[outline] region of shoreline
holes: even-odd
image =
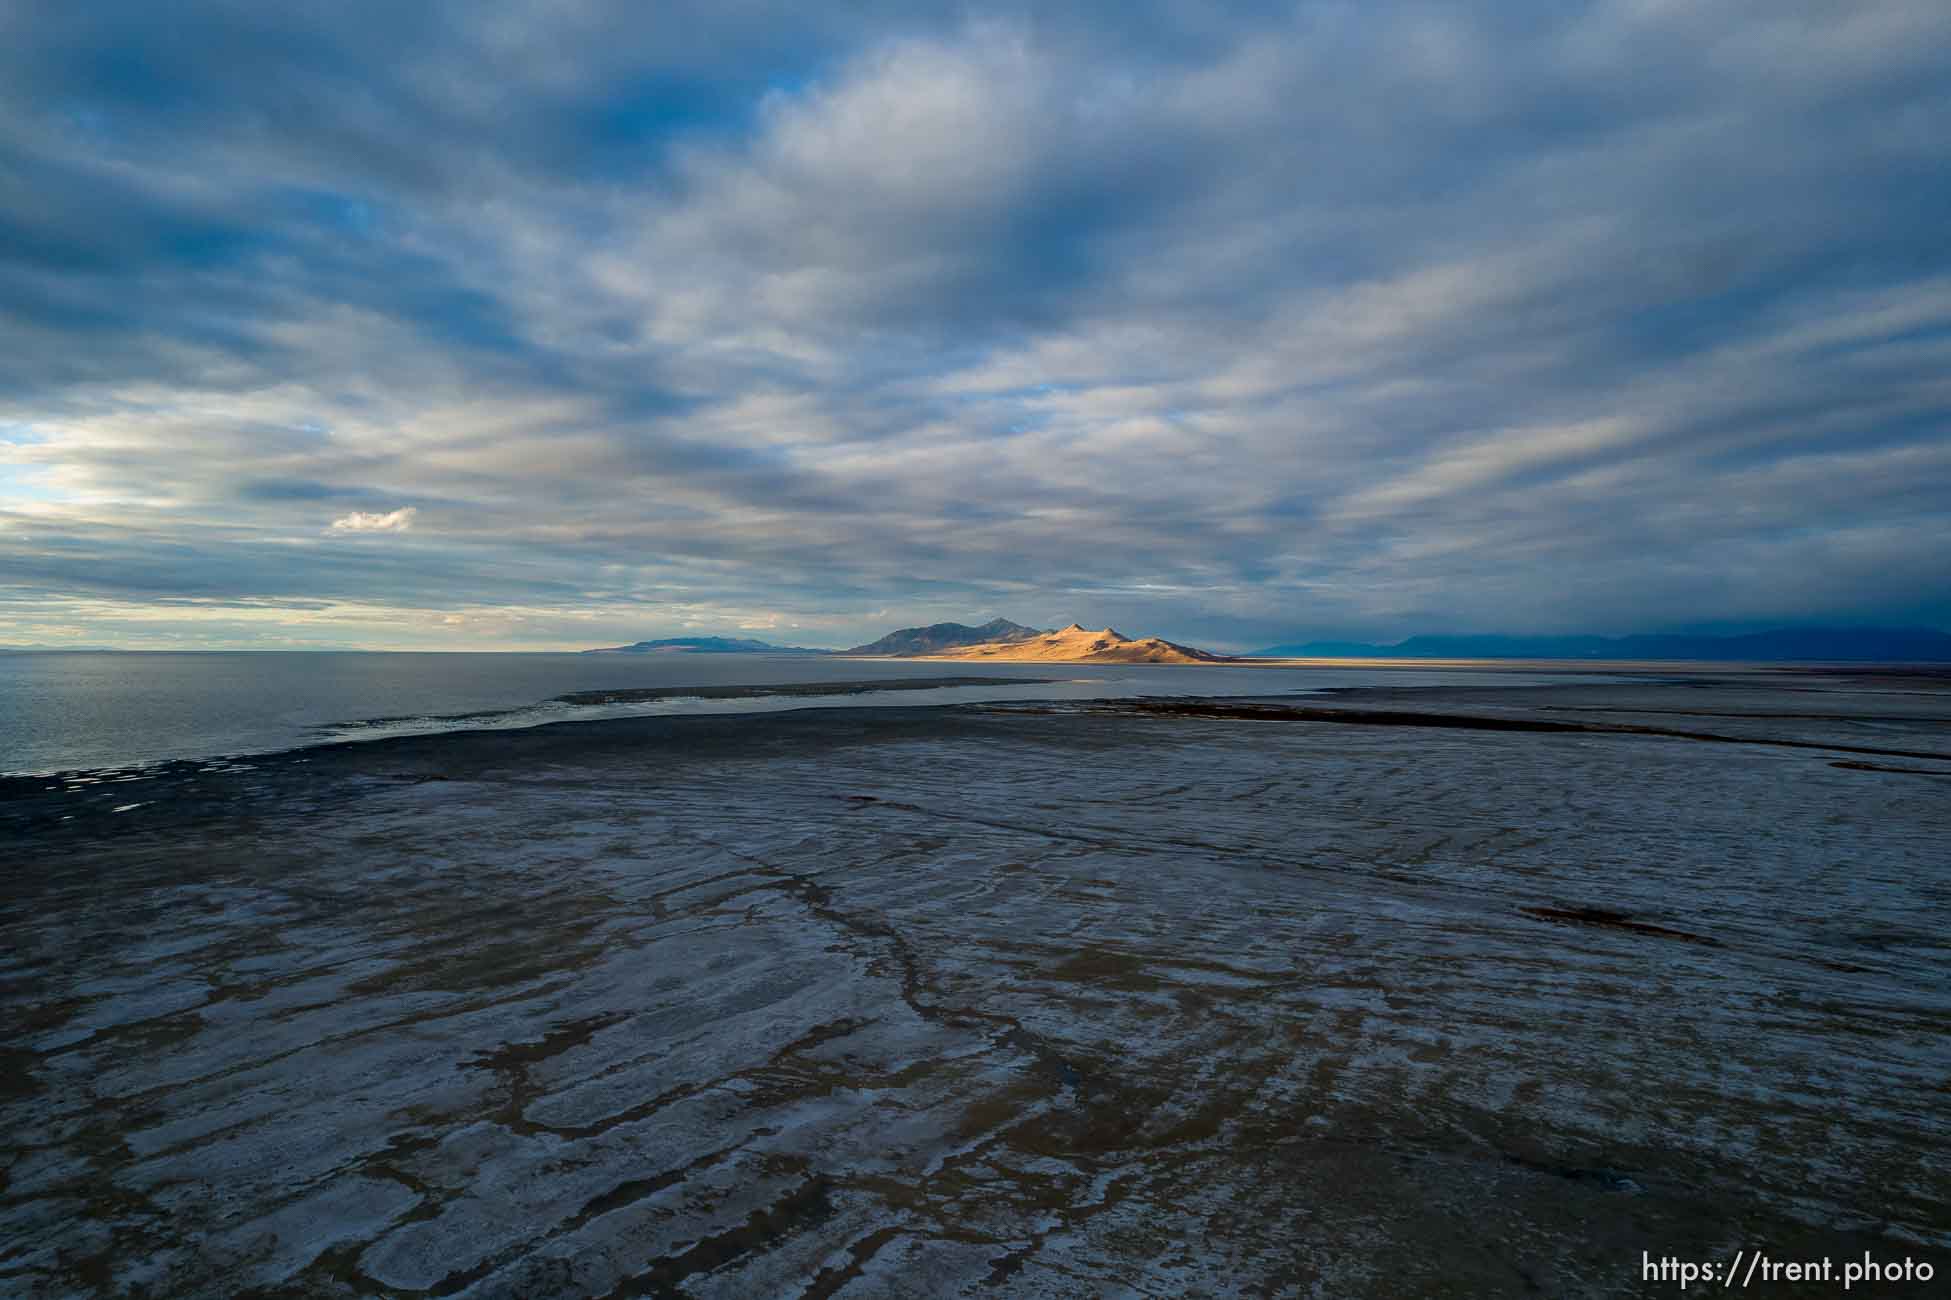
[[[705,709],[650,715],[630,713],[575,717],[547,716],[548,709],[601,709],[691,701],[736,703],[821,698],[843,700],[858,696],[924,691],[1026,690],[1094,682],[1099,678],[1035,676],[985,676],[960,674],[953,676],[760,683],[695,683],[678,686],[618,686],[563,692],[517,703],[452,713],[402,712],[306,723],[304,729],[316,738],[293,737],[281,743],[165,755],[139,762],[56,764],[0,773],[0,790],[8,781],[100,776],[114,777],[173,765],[254,762],[281,753],[341,743],[365,743],[402,736],[451,734],[480,730],[524,730],[561,723],[639,716],[676,716],[680,712],[732,715],[778,710]],[[1192,665],[1059,664],[1045,662],[1045,669],[1174,670]],[[862,657],[850,662],[932,665],[940,661]],[[468,726],[496,719],[520,720],[501,727]],[[945,699],[937,706],[950,707],[967,699]],[[1583,670],[1567,670],[1565,676],[1587,675]]]
[[[1273,722],[1626,736],[1783,746],[1833,752],[1838,758],[1868,756],[1951,763],[1951,740],[1932,746],[1863,745],[1861,734],[1811,739],[1764,738],[1677,725],[1667,710],[1645,704],[1620,710],[1553,703],[1582,693],[1664,692],[1689,679],[1650,674],[1613,681],[1507,684],[1488,673],[1486,683],[1334,686],[1307,693],[1109,696],[866,706],[853,703],[797,705],[779,709],[562,718],[515,727],[464,727],[328,740],[256,753],[167,760],[147,765],[0,776],[0,830],[17,836],[94,834],[123,808],[145,814],[112,825],[117,833],[199,820],[213,807],[212,792],[233,800],[239,785],[280,789],[325,781],[454,779],[454,773],[512,764],[640,757],[644,749],[671,749],[679,755],[734,754],[755,744],[800,743],[821,746],[877,730],[907,736],[966,730],[975,720],[1097,716],[1197,721]],[[828,684],[789,684],[776,692],[780,699],[934,688],[955,679],[920,679],[929,685],[858,683],[855,690],[827,690]],[[1887,678],[1816,673],[1854,695],[1943,698],[1940,692],[1890,691]],[[1731,715],[1733,719],[1847,721],[1853,714],[1803,715],[1781,709],[1769,713]],[[1724,678],[1723,686],[1766,690],[1765,674],[1745,673]],[[1783,691],[1807,693],[1808,674],[1779,683]],[[688,698],[701,693],[690,688],[650,688],[658,699],[668,689]],[[726,687],[726,698],[744,698],[745,687]],[[1931,721],[1936,719],[1897,712],[1898,720]],[[1596,668],[1585,677],[1611,677]],[[165,805],[174,814],[157,823]]]
[[[1107,696],[1244,696],[1262,693],[1261,687],[1240,684],[1250,679],[1299,694],[1341,689],[1337,674],[1379,686],[1416,678],[1506,682],[1526,676],[1578,681],[1607,676],[1654,680],[1701,673],[1718,679],[1852,678],[1879,689],[1937,693],[1951,689],[1951,668],[1895,664],[1722,664],[1673,661],[1495,660],[1243,660],[1220,664],[1136,664],[1040,660],[976,660],[1039,675],[894,677],[821,681],[739,681],[739,676],[781,671],[781,661],[747,662],[726,681],[721,661],[752,656],[703,656],[700,681],[636,685],[625,675],[567,690],[544,674],[537,693],[503,692],[504,702],[477,703],[483,692],[434,692],[437,702],[420,708],[413,693],[379,692],[371,712],[360,712],[355,692],[339,703],[345,712],[314,711],[284,721],[274,708],[240,714],[237,724],[203,728],[189,701],[166,700],[154,736],[184,735],[181,743],[141,743],[111,727],[67,746],[54,726],[26,732],[11,756],[18,764],[0,780],[122,776],[176,763],[238,762],[344,740],[364,741],[399,734],[435,734],[489,725],[514,729],[597,716],[664,713],[761,711],[823,697],[837,702],[889,692],[941,692],[944,704],[969,701],[992,689],[998,699],[1027,694],[1084,698],[1094,680],[1105,679]],[[847,659],[845,672],[881,665],[886,672],[938,670],[944,664],[967,668],[969,660],[859,656]],[[1179,671],[1190,668],[1254,669],[1227,677]],[[145,700],[130,689],[120,707],[136,717]],[[220,718],[221,697],[194,702]],[[1151,691],[1153,680],[1170,688]]]

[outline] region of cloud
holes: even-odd
[[[402,507],[386,513],[379,513],[355,511],[333,520],[330,526],[330,531],[359,533],[376,532],[405,532],[411,530],[417,511],[416,507]]]
[[[307,603],[307,636],[437,645],[449,614],[531,645],[760,624],[830,629],[833,644],[866,640],[887,621],[995,613],[1255,646],[1295,636],[1511,628],[1623,631],[1698,624],[1843,619],[1951,623],[1951,577],[1930,561],[1951,533],[1951,254],[1939,229],[1951,195],[1938,144],[1951,126],[1951,20],[1936,0],[1735,4],[1100,4],[993,7],[977,22],[960,5],[347,4],[299,23],[219,4],[102,3],[12,15],[1,47],[0,350],[0,448],[0,607],[42,623],[262,639],[269,611]],[[329,535],[408,528],[404,499],[438,515],[406,548],[330,545],[292,507],[329,505]]]

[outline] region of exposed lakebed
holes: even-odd
[[[1951,700],[1933,687],[1785,675],[1726,681],[1364,692],[1308,700],[1098,701],[632,719],[338,746],[82,789],[12,786],[6,892],[1,1284],[44,1294],[806,1295],[1400,1293],[1642,1294],[1640,1252],[1722,1259],[1743,1246],[1796,1256],[1909,1255],[1951,1268],[1951,864],[1951,762],[1859,762],[1864,752],[1951,753]]]

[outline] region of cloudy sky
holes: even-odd
[[[1485,630],[1622,632],[1818,621],[1951,625],[1951,14],[1944,0],[1819,0],[1265,4],[1148,0],[1036,5],[549,0],[335,3],[20,0],[0,7],[0,642],[546,649],[706,631],[833,646],[943,617],[1105,625],[1237,649],[1300,637]]]

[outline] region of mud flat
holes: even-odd
[[[1951,703],[1896,679],[1747,673],[1601,685],[1365,691],[1321,699],[808,710],[767,716],[650,718],[371,742],[226,764],[0,785],[0,1294],[194,1296],[1656,1295],[1641,1257],[1919,1260],[1951,1275]]]

